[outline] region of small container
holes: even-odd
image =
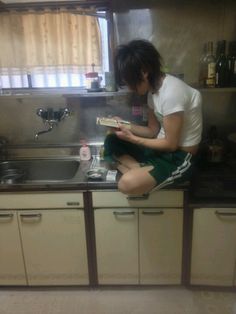
[[[95,83],[96,81],[98,86],[96,86],[96,89],[100,87],[99,84],[99,77],[97,72],[90,72],[85,74],[86,80],[86,88],[89,89],[93,88],[94,81]]]
[[[83,144],[81,148],[80,149],[79,153],[80,157],[80,160],[85,161],[87,161],[91,159],[91,152],[89,146],[87,144]]]

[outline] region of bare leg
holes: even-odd
[[[124,174],[128,171],[131,170],[125,166],[121,164],[118,164],[117,169],[123,174]]]
[[[157,183],[155,179],[151,176],[149,172],[154,167],[152,166],[146,166],[144,167],[134,168],[124,173],[118,183],[118,188],[122,193],[130,195],[141,195],[149,192],[155,187]]]

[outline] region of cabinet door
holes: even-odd
[[[111,209],[107,208],[105,209],[95,209],[95,221],[96,243],[97,256],[98,278],[99,284],[138,284],[138,224],[137,209]]]
[[[27,285],[24,265],[19,231],[17,219],[17,215],[15,211],[0,211],[0,285]]]
[[[183,209],[139,209],[139,218],[140,228],[139,232],[140,250],[140,284],[181,284],[182,255],[182,240],[183,218]]]
[[[236,246],[236,209],[226,209],[203,208],[194,210],[193,231],[191,273],[191,282],[192,284],[224,286],[232,286],[235,268]]]
[[[83,210],[71,209],[62,210],[18,211],[20,230],[22,237],[23,250],[24,254],[29,285],[67,285],[88,284],[88,275],[87,256],[85,232],[84,218],[84,214]]]

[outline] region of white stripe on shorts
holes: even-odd
[[[192,154],[188,153],[185,157],[185,158],[183,162],[180,166],[178,166],[176,170],[172,172],[171,176],[169,177],[161,183],[155,187],[150,191],[150,193],[160,189],[163,188],[163,187],[171,184],[174,183],[174,180],[181,177],[189,168],[191,166],[191,162]]]

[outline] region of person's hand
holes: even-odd
[[[113,116],[112,119],[115,119],[117,121],[122,120],[122,118],[118,116]]]
[[[119,130],[116,129],[115,133],[119,139],[120,138],[122,140],[129,141],[127,142],[135,143],[136,137],[128,128],[123,125],[119,125]]]
[[[108,129],[109,133],[115,133],[117,130],[117,128],[115,127],[109,127]],[[117,121],[118,123],[120,119],[121,121],[122,119],[122,118],[117,116],[114,116],[110,118],[113,119]]]

